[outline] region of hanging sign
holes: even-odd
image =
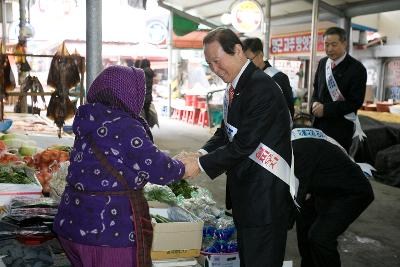
[[[308,53],[310,52],[311,42],[311,32],[306,32],[304,33],[298,33],[271,37],[271,54],[274,55],[279,54]],[[317,43],[317,51],[324,51],[324,47],[323,32],[318,32]]]
[[[147,40],[149,43],[157,45],[162,43],[166,41],[168,32],[167,28],[164,23],[158,20],[152,20],[147,23]]]
[[[234,5],[231,11],[231,15],[232,23],[233,27],[238,31],[243,33],[252,32],[258,29],[261,24],[263,16],[262,10],[260,6],[257,2],[253,1],[240,1]]]

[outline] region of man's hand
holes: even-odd
[[[185,173],[183,177],[184,179],[188,179],[193,178],[198,175],[201,171],[199,166],[198,163],[198,158],[202,155],[198,152],[188,152],[182,151],[182,152],[175,156],[174,159],[176,159],[182,162],[185,166]]]
[[[314,102],[312,108],[312,112],[314,116],[319,118],[322,117],[323,117],[323,111],[324,105],[322,103],[318,102]]]
[[[175,159],[182,161],[182,159],[190,157],[200,157],[201,155],[201,153],[197,152],[189,152],[183,151],[173,157]]]
[[[187,157],[183,159],[182,160],[185,166],[185,172],[184,179],[189,179],[198,176],[201,171],[198,162],[198,156],[194,157]]]

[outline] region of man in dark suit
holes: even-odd
[[[281,267],[283,262],[287,236],[288,218],[293,207],[293,202],[289,191],[291,156],[290,131],[290,119],[285,100],[281,91],[274,80],[253,64],[244,54],[241,41],[231,29],[217,28],[207,34],[203,41],[205,58],[212,71],[228,84],[224,102],[224,119],[212,138],[199,150],[202,154],[198,159],[192,160],[183,159],[188,173],[198,173],[192,169],[201,168],[212,180],[226,171],[227,179],[227,204],[231,205],[233,217],[237,229],[239,253],[242,267]]]
[[[346,53],[346,33],[342,28],[333,27],[326,30],[324,34],[324,41],[327,57],[321,59],[316,72],[314,82],[314,90],[312,98],[312,113],[315,117],[313,127],[320,129],[329,136],[333,138],[338,142],[348,151],[352,143],[353,135],[355,128],[357,135],[363,134],[359,127],[359,121],[357,129],[356,127],[358,119],[356,115],[364,100],[366,87],[367,75],[365,67],[358,61]],[[328,85],[327,79],[330,81]]]
[[[258,38],[248,38],[243,41],[244,51],[247,58],[253,61],[254,64],[261,69],[272,78],[273,78],[275,82],[279,85],[286,100],[286,102],[292,118],[294,117],[294,109],[293,92],[287,75],[281,71],[271,66],[268,60],[264,60],[263,46],[262,41]]]
[[[337,248],[338,244],[337,239],[349,226],[368,206],[374,199],[372,188],[369,182],[358,165],[352,161],[343,148],[337,145],[337,141],[330,141],[323,132],[315,129],[294,129],[292,135],[292,141],[295,163],[295,173],[299,181],[297,200],[300,205],[300,212],[296,220],[296,226],[299,252],[301,256],[301,267],[341,267],[340,256]]]

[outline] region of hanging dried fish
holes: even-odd
[[[7,55],[1,54],[0,55],[0,94],[3,98],[6,96],[7,92],[13,91],[15,87],[15,80],[8,57]]]
[[[15,49],[15,53],[20,55],[15,56],[15,62],[19,68],[20,71],[23,72],[27,72],[31,71],[31,68],[28,62],[27,62],[25,54],[26,54],[26,42],[20,41],[19,41],[16,46]]]
[[[36,76],[32,76],[32,84],[31,91],[34,93],[39,93],[41,97],[43,103],[46,107],[46,101],[44,95],[44,91],[43,87],[40,82],[38,78]],[[37,96],[35,95],[32,102],[37,103]]]
[[[8,92],[12,91],[15,89],[16,85],[15,78],[11,68],[11,66],[7,55],[5,59],[4,76],[4,81],[5,91]]]
[[[6,94],[6,90],[4,84],[5,86],[5,62],[6,56],[4,55],[0,55],[0,97],[1,99],[5,98]]]
[[[52,60],[50,67],[47,83],[51,87],[56,88],[60,81],[62,86],[62,87],[69,89],[77,85],[80,81],[79,69],[73,57],[71,57],[66,47],[64,41],[58,49]],[[66,76],[61,83],[60,73],[65,71]]]
[[[60,47],[52,60],[48,77],[47,84],[55,88],[55,91],[52,93],[47,111],[47,117],[53,120],[59,129],[58,132],[58,136],[61,137],[61,130],[66,120],[74,116],[76,109],[69,98],[69,90],[80,82],[79,70],[74,57],[71,57],[65,46],[64,42]]]
[[[32,102],[32,114],[40,114],[40,109],[38,106],[37,95],[35,94],[40,94],[42,101],[46,107],[46,103],[44,95],[44,91],[42,86],[40,82],[36,76],[32,76],[28,75],[25,79],[21,85],[21,93],[27,93],[29,92],[36,93],[31,96]],[[20,95],[22,96],[19,96],[18,101],[15,108],[15,112],[17,112],[17,113],[21,112],[21,106],[24,96]]]
[[[80,73],[84,73],[86,70],[85,62],[81,56],[76,49],[75,49],[73,53],[70,55],[73,56],[76,66],[78,66],[78,69]]]
[[[54,121],[58,128],[59,128],[58,133],[58,135],[61,139],[61,130],[66,120],[73,117],[76,111],[75,107],[70,100],[68,96],[63,95],[59,95],[57,91],[56,91],[52,93],[48,108],[47,109],[47,117]]]

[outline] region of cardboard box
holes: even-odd
[[[236,251],[236,253],[220,253],[216,254],[212,253],[203,253],[203,251],[199,258],[199,260],[200,264],[204,267],[240,267],[240,262],[239,255]]]
[[[202,242],[203,221],[197,222],[182,222],[160,223],[153,223],[153,239],[151,255],[152,259],[156,260],[178,258],[187,258],[199,256]],[[167,212],[168,207],[159,207],[158,203],[149,202],[150,210],[150,214],[158,214],[168,218]]]
[[[199,263],[204,267],[240,267],[240,263],[239,254],[237,253],[208,253],[202,252],[199,258]],[[293,267],[293,262],[291,261],[284,261],[282,267]]]
[[[152,266],[155,267],[180,267],[178,266],[187,267],[193,267],[198,266],[198,264],[195,258],[185,258],[183,259],[172,259],[164,260],[152,261]]]

